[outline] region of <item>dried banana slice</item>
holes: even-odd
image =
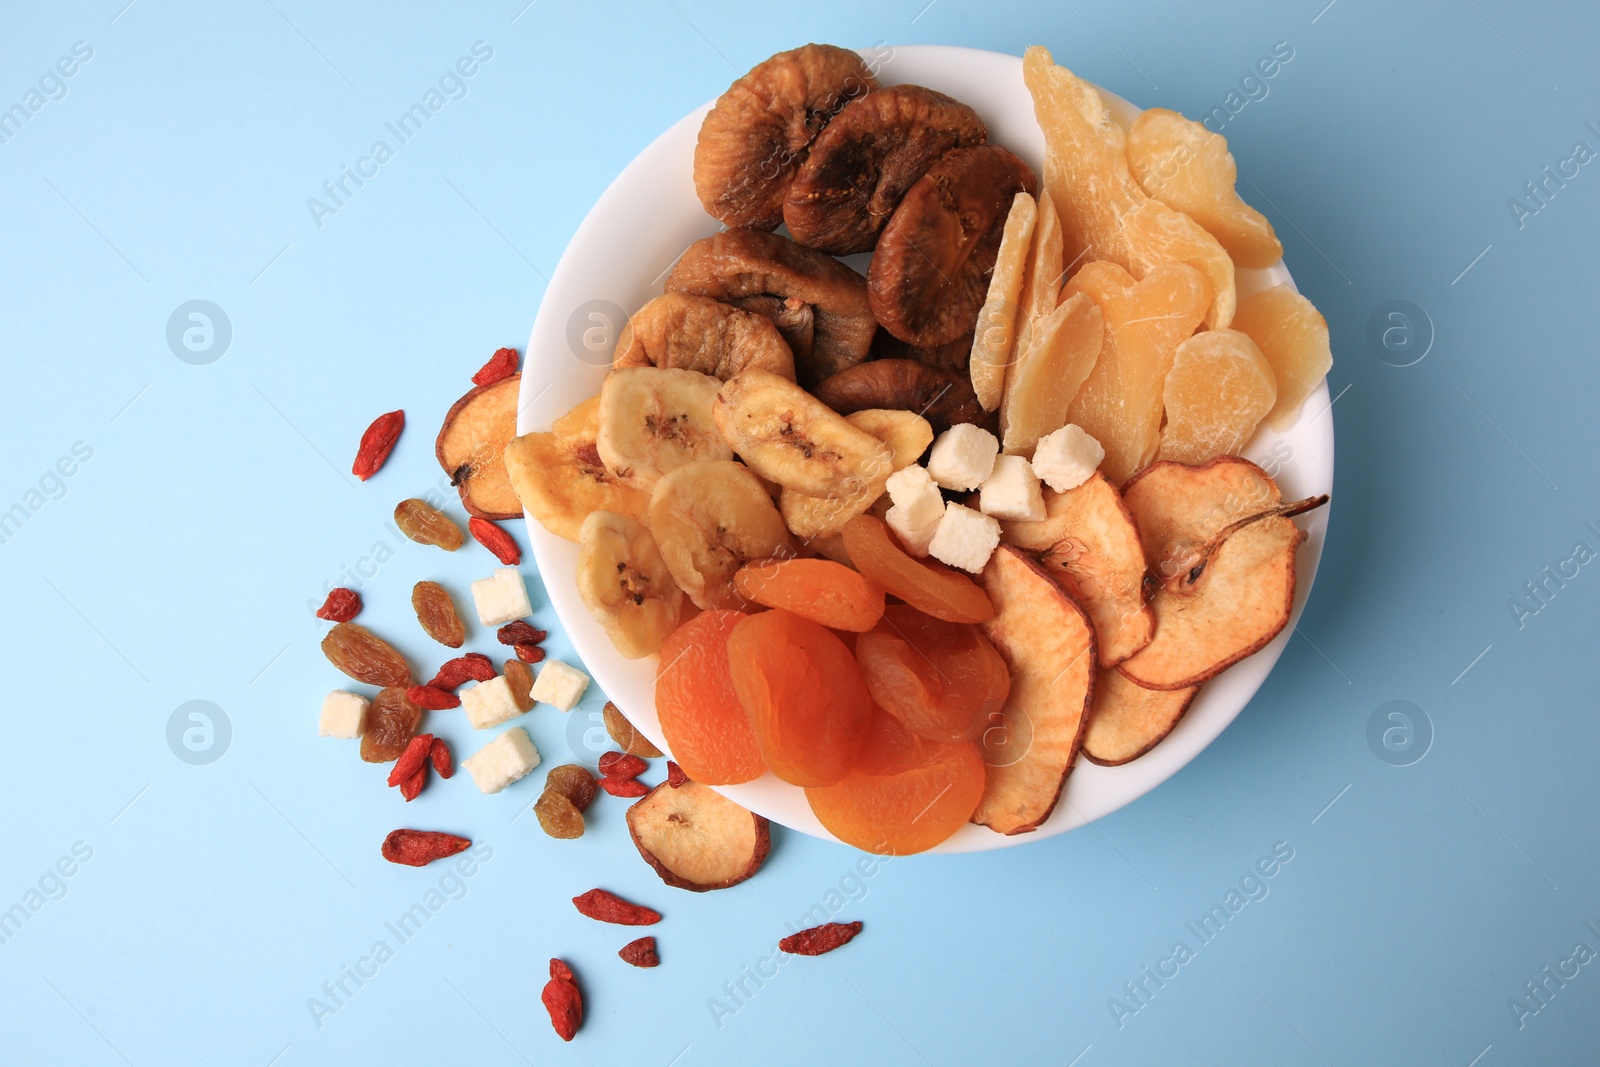
[[[650,531],[638,520],[615,512],[594,511],[584,521],[579,531],[576,576],[579,593],[591,614],[607,632],[618,652],[625,658],[637,659],[656,653],[679,622],[683,596]]]
[[[733,586],[733,575],[749,561],[795,555],[795,548],[784,521],[761,482],[744,465],[729,461],[698,461],[674,469],[657,483],[651,497],[648,515],[649,528],[675,581],[696,605],[704,609],[747,607]]]
[[[878,476],[887,477],[893,456],[888,446],[854,425],[794,383],[765,371],[749,370],[725,382],[713,406],[714,421],[729,446],[760,476],[809,496],[825,497],[838,495],[857,482]]]
[[[713,376],[689,370],[648,367],[631,367],[609,373],[602,387],[596,445],[602,461],[623,483],[647,491],[668,471],[689,461],[733,458],[714,421],[710,410],[722,383]]]

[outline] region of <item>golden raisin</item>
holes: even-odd
[[[527,664],[518,659],[505,660],[503,672],[511,690],[513,699],[520,711],[526,712],[532,709],[535,703],[530,693],[534,682],[533,673]]]
[[[348,622],[335,625],[320,643],[324,654],[335,667],[353,679],[369,684],[383,686],[408,686],[411,680],[411,672],[403,656],[389,644],[358,624]]]
[[[585,768],[576,764],[568,764],[553,768],[546,777],[545,791],[558,793],[567,798],[581,812],[587,810],[596,795],[597,787],[594,776]]]
[[[451,648],[461,648],[465,638],[465,628],[448,592],[442,585],[431,581],[422,581],[415,584],[412,595],[412,604],[419,622],[426,633],[435,640]]]
[[[628,721],[614,703],[608,701],[603,708],[603,718],[605,729],[609,735],[623,751],[631,755],[647,759],[659,758],[664,754]]]
[[[448,551],[456,551],[464,542],[464,535],[458,526],[440,511],[420,499],[412,498],[403,501],[395,507],[394,522],[409,539],[422,544],[438,546]]]
[[[360,749],[361,758],[366,762],[385,763],[398,759],[415,734],[422,716],[422,709],[407,698],[404,687],[395,686],[382,689],[373,700],[368,712]]]
[[[552,838],[563,839],[572,839],[582,836],[585,826],[582,812],[565,796],[548,788],[534,804],[534,811],[543,830]]]

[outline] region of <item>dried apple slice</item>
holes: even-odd
[[[1168,735],[1189,708],[1199,688],[1195,686],[1169,691],[1144,689],[1114,669],[1103,669],[1097,675],[1090,723],[1083,743],[1083,755],[1092,762],[1108,766],[1125,764],[1145,754]]]
[[[502,459],[507,445],[516,435],[517,398],[520,386],[520,372],[487,385],[478,386],[460,398],[448,411],[436,440],[436,458],[457,488],[464,507],[470,514],[493,520],[515,519],[522,510]]]
[[[979,742],[986,767],[985,790],[971,821],[1008,836],[1037,829],[1052,812],[1076,759],[1087,722],[1096,664],[1094,631],[1086,614],[1036,562],[1014,546],[1002,544],[994,553],[980,578],[997,615],[980,626],[1011,669],[1011,691],[996,723],[986,729]]]
[[[1252,294],[1241,301],[1234,326],[1251,337],[1272,367],[1277,387],[1276,401],[1264,420],[1271,429],[1285,431],[1294,423],[1305,400],[1320,384],[1331,367],[1332,359],[1327,322],[1308,299],[1286,286],[1279,286]]]
[[[727,888],[748,879],[760,869],[771,847],[768,820],[753,813],[698,782],[686,781],[677,786],[662,782],[629,808],[625,817],[633,840],[641,855],[668,885],[697,892]]]
[[[1038,521],[1002,521],[1002,540],[1030,552],[1039,553],[1045,570],[1087,611],[1095,628],[1100,665],[1112,667],[1149,643],[1155,622],[1142,592],[1146,563],[1137,527],[1119,495],[1102,474],[1097,473],[1081,485],[1064,493],[1045,490],[1046,517]]]

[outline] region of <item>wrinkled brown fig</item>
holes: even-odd
[[[979,404],[969,379],[964,373],[939,369],[906,359],[879,359],[856,366],[829,377],[816,385],[813,394],[825,404],[842,414],[877,408],[909,410],[920,414],[929,421],[936,433],[941,433],[952,425],[964,422],[982,424],[990,419]]]
[[[920,347],[943,345],[973,331],[987,292],[1009,209],[1017,192],[1036,193],[1038,183],[1028,166],[1006,149],[994,144],[948,151],[906,194],[880,237],[868,273],[870,306],[879,323],[901,340]]]
[[[984,144],[987,134],[985,125],[972,108],[933,90],[912,84],[878,89],[849,103],[814,141],[805,162],[796,173],[783,208],[783,219],[794,239],[804,245],[837,255],[870,251],[904,194],[943,154],[953,148]]]
[[[694,158],[694,178],[697,194],[708,213],[729,226],[772,230],[782,221],[786,192],[816,137],[849,102],[876,89],[876,81],[858,54],[835,46],[810,44],[771,56],[732,84],[716,103],[701,125]]]
[[[671,291],[648,302],[632,316],[619,336],[613,359],[613,369],[651,366],[666,369],[690,370],[725,380],[752,366],[794,379],[794,360],[789,348],[770,319],[706,297]]]
[[[879,330],[872,343],[871,358],[875,360],[892,359],[909,359],[937,369],[964,372],[968,370],[975,335],[969,333],[949,343],[928,348],[920,348],[900,340],[885,330]]]
[[[866,279],[841,262],[779,235],[747,229],[731,229],[696,242],[687,249],[666,280],[665,290],[709,297],[771,318],[793,352],[797,380],[805,387],[864,360],[878,326],[868,302]]]

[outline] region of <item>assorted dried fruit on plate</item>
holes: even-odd
[[[579,543],[576,580],[583,601],[624,658],[657,657],[656,717],[685,783],[651,791],[629,814],[636,840],[660,870],[691,793],[767,774],[804,789],[815,815],[840,840],[896,855],[931,848],[971,822],[1005,835],[1036,830],[1052,813],[1080,754],[1112,766],[1144,754],[1176,725],[1204,681],[1269,642],[1289,621],[1301,532],[1292,519],[1327,498],[1285,503],[1268,474],[1239,456],[1262,426],[1286,428],[1331,365],[1325,321],[1292,289],[1243,290],[1235,268],[1271,267],[1282,253],[1269,221],[1239,198],[1226,140],[1172,111],[1149,110],[1125,130],[1097,90],[1034,46],[1021,65],[1046,146],[1041,174],[992,138],[982,114],[921,85],[880,86],[855,52],[813,44],[774,56],[734,83],[702,122],[694,164],[695,192],[725,230],[690,245],[620,335],[599,395],[504,450],[509,482],[526,511],[556,535]],[[743,847],[723,855],[716,875],[676,876],[701,886],[741,870]],[[643,740],[610,705],[606,721],[628,752]],[[645,789],[633,774],[604,773],[598,785],[613,794]],[[836,257],[871,252],[865,275]]]

